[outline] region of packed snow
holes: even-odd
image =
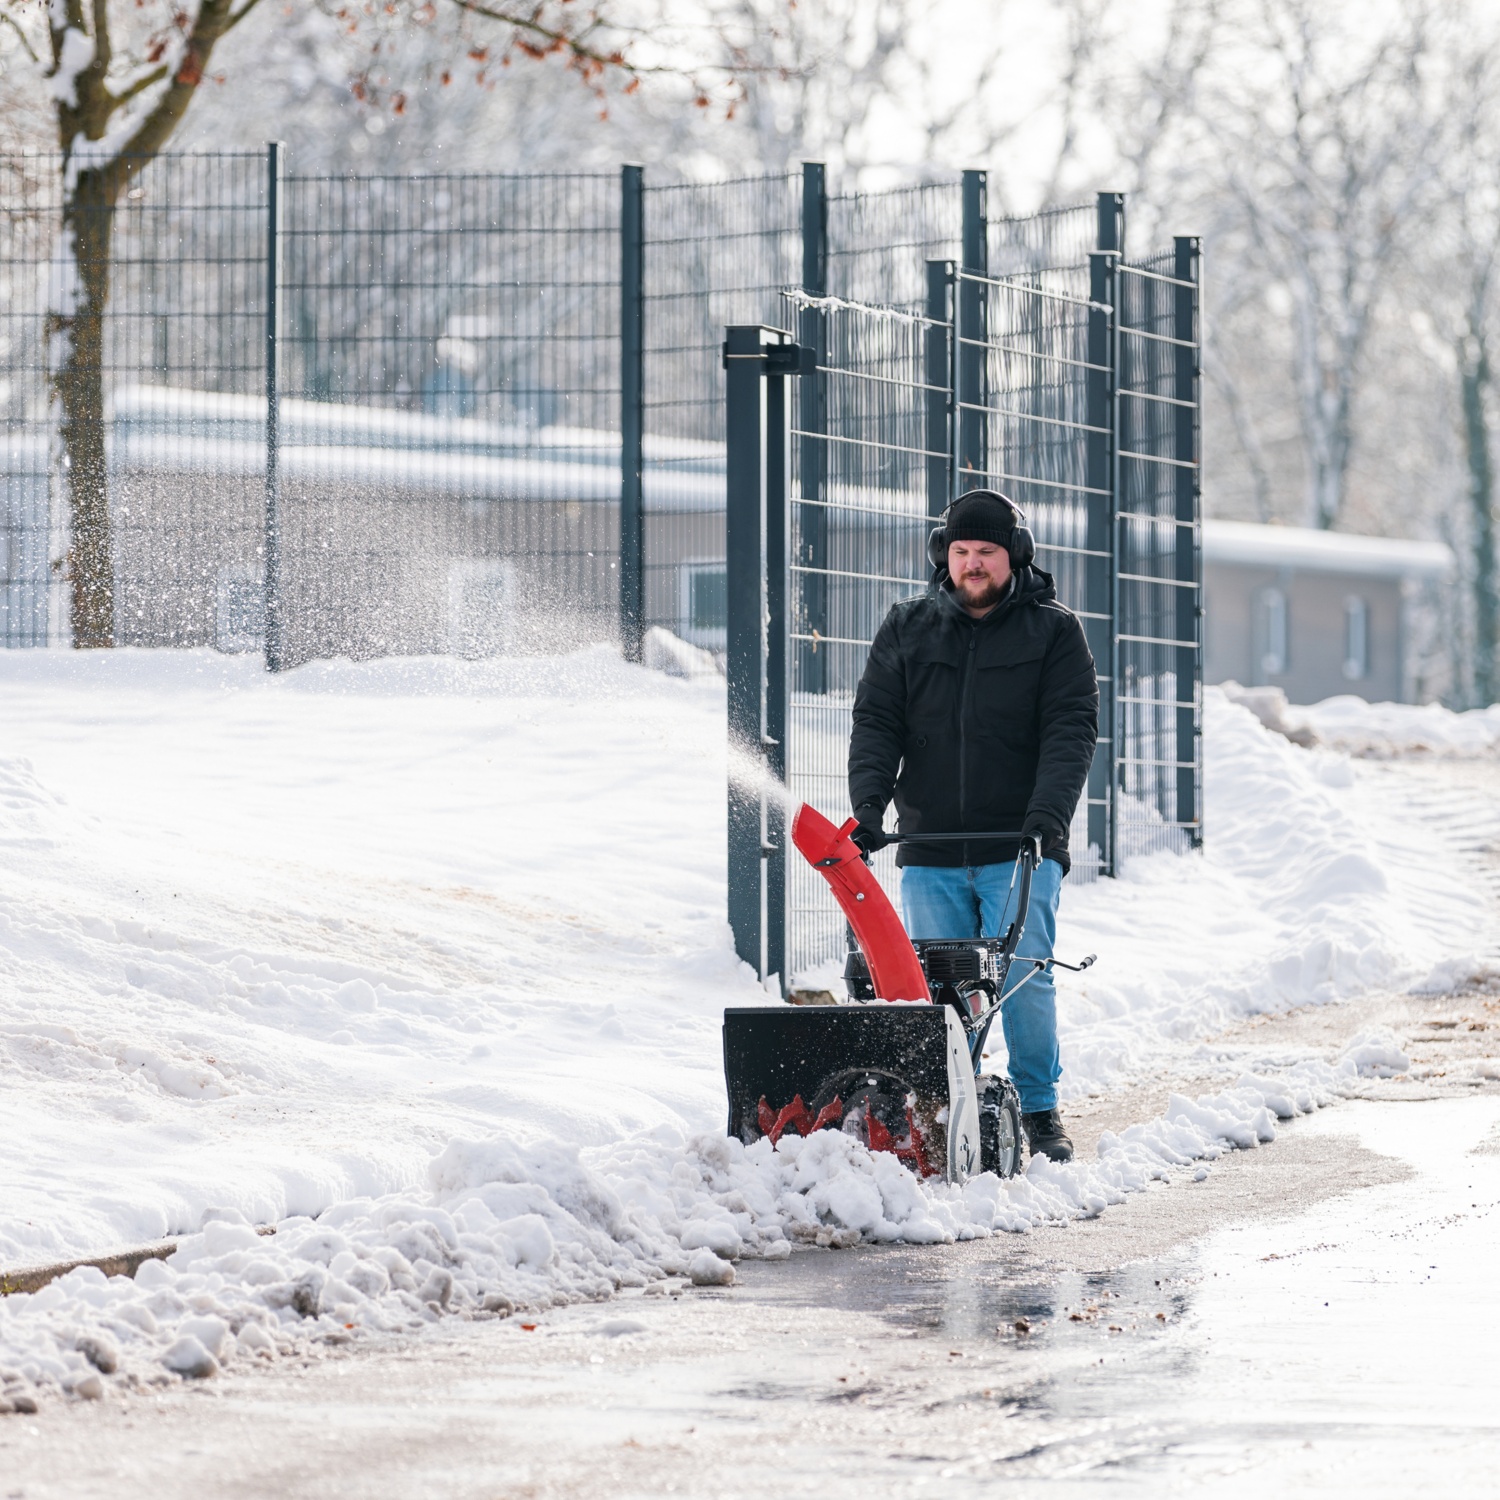
[[[1381,759],[1423,754],[1438,758],[1472,758],[1500,754],[1500,704],[1455,714],[1438,705],[1372,704],[1345,694],[1293,712],[1326,746],[1359,757]]]
[[[318,1341],[661,1286],[667,1276],[721,1285],[742,1256],[781,1257],[802,1243],[947,1242],[1100,1211],[1133,1190],[1273,1137],[1276,1120],[1320,1107],[1364,1078],[1406,1068],[1394,1036],[1369,1033],[1334,1060],[1244,1059],[1205,1043],[1236,1018],[1385,987],[1448,984],[1483,965],[1494,940],[1485,896],[1427,826],[1414,827],[1338,753],[1297,748],[1212,691],[1207,698],[1206,850],[1136,859],[1119,879],[1064,892],[1063,953],[1100,952],[1095,969],[1059,980],[1066,1097],[1168,1075],[1185,1061],[1223,1084],[1101,1142],[1096,1159],[934,1187],[836,1131],[747,1148],[724,1138],[719,1018],[725,1004],[764,1003],[765,993],[733,956],[723,910],[723,684],[629,666],[601,647],[556,659],[319,663],[272,680],[252,661],[202,653],[4,653],[0,670],[8,711],[0,741],[0,1127],[12,1142],[0,1202],[0,1269],[183,1235],[175,1254],[127,1279],[84,1268],[0,1304],[0,1401],[25,1407],[39,1387],[97,1397],[108,1379],[177,1380]]]

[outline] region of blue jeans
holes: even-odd
[[[1013,862],[969,867],[904,867],[901,878],[901,897],[908,932],[913,939],[954,939],[1003,936],[1014,915]],[[1009,1074],[1019,1094],[1022,1111],[1028,1113],[1053,1108],[1057,1103],[1056,1085],[1061,1073],[1057,1037],[1054,978],[1050,969],[1039,971],[1004,1002],[1000,1016],[1009,1059]],[[1051,958],[1054,949],[1057,910],[1064,871],[1056,861],[1044,859],[1033,877],[1027,921],[1016,951],[1021,958]],[[1013,969],[1009,989],[1021,976]]]

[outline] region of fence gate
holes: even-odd
[[[959,261],[927,260],[921,307],[884,307],[788,292],[782,329],[731,326],[726,343],[727,393],[731,918],[740,957],[788,984],[834,985],[846,944],[845,923],[822,883],[787,847],[786,808],[805,800],[837,820],[847,815],[846,760],[854,692],[873,636],[892,603],[927,587],[926,535],[949,498],[977,486],[1001,489],[1024,507],[1037,538],[1039,565],[1054,575],[1061,600],[1081,616],[1100,673],[1101,741],[1072,833],[1075,879],[1111,875],[1133,854],[1194,846],[1201,840],[1198,297],[1198,244],[1189,238],[1141,265],[1123,260],[1123,199],[1103,194],[1096,208],[1098,247],[1065,264],[1046,264],[1051,246],[990,234],[965,240]],[[895,895],[894,857],[888,849],[875,857],[876,871]]]

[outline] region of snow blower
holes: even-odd
[[[846,1003],[726,1008],[723,1032],[730,1133],[746,1143],[833,1128],[852,1134],[871,1149],[890,1152],[919,1175],[957,1182],[982,1169],[1008,1177],[1020,1170],[1023,1153],[1019,1100],[1008,1078],[980,1075],[984,1043],[1001,1003],[1046,966],[1087,969],[1094,955],[1075,966],[1015,955],[1026,921],[1033,872],[1040,861],[1039,844],[1014,833],[895,835],[892,842],[1000,838],[1022,841],[1022,856],[1017,862],[1016,918],[1001,939],[911,940],[864,855],[849,837],[858,820],[838,826],[804,803],[792,819],[792,842],[829,885],[849,924],[851,945],[845,967]]]

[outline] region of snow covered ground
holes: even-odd
[[[0,653],[0,1128],[12,1146],[0,1175],[0,1268],[188,1233],[178,1255],[127,1280],[85,1270],[0,1305],[0,1399],[36,1384],[97,1395],[103,1374],[197,1373],[311,1338],[605,1293],[677,1272],[724,1280],[738,1255],[785,1256],[796,1241],[957,1239],[1098,1209],[1161,1175],[1274,1134],[1274,1119],[1325,1103],[1358,1076],[1405,1066],[1392,1037],[1363,1037],[1334,1062],[1292,1056],[1249,1079],[1232,1059],[1206,1060],[1198,1044],[1237,1017],[1394,986],[1448,985],[1494,958],[1494,913],[1453,837],[1495,811],[1429,798],[1420,821],[1338,752],[1300,750],[1210,692],[1206,852],[1139,859],[1121,879],[1064,893],[1064,952],[1099,951],[1099,965],[1060,984],[1067,1094],[1112,1090],[1195,1059],[1198,1074],[1223,1069],[1222,1089],[1103,1140],[1097,1160],[931,1190],[838,1134],[746,1150],[722,1139],[721,1007],[765,999],[734,958],[723,913],[723,685],[634,669],[603,648],[557,659],[320,663],[271,681],[252,660],[201,653]]]

